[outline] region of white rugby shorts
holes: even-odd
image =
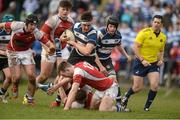
[[[114,82],[111,87],[104,91],[102,91],[96,90],[93,96],[93,99],[95,99],[99,100],[103,98],[105,96],[109,96],[113,99],[115,100],[118,94],[118,87],[117,83]]]
[[[29,49],[25,51],[13,51],[7,50],[8,61],[8,65],[11,67],[11,66],[22,65],[28,65],[35,64],[33,53],[34,52],[30,49]]]

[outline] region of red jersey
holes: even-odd
[[[25,23],[23,22],[9,22],[5,23],[5,29],[10,29],[12,30],[10,42],[8,43],[7,48],[8,50],[17,51],[24,51],[29,49],[35,40],[40,40],[42,43],[46,44],[48,41],[48,39],[44,36],[43,35],[37,28],[32,32],[26,32],[25,29]]]
[[[49,39],[53,42],[53,41],[55,38],[59,38],[63,32],[67,29],[73,28],[72,27],[74,23],[73,19],[71,17],[67,17],[69,18],[65,21],[61,19],[58,15],[55,15],[53,16],[47,20],[43,26],[42,25],[41,31],[46,34]],[[63,42],[61,44],[62,49],[67,45],[65,44],[67,43]]]
[[[86,62],[79,62],[81,63],[77,63],[75,66],[73,78],[73,82],[75,82],[80,83],[80,87],[84,86],[86,84],[100,91],[103,91],[109,88],[110,88],[113,83],[113,80],[107,77],[106,78],[104,74],[103,74],[97,69],[88,63]]]

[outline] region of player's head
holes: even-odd
[[[116,31],[118,27],[119,23],[119,21],[117,17],[113,15],[112,15],[108,17],[107,22],[107,29],[110,34],[114,34]]]
[[[59,4],[58,13],[61,19],[66,20],[68,15],[70,12],[72,7],[72,3],[70,1],[66,0],[61,0]]]
[[[69,63],[67,61],[63,61],[59,64],[58,69],[58,74],[63,76],[66,77],[73,77],[74,69],[73,71],[73,66]]]
[[[84,32],[88,32],[90,30],[93,18],[93,17],[90,11],[87,11],[83,13],[80,17],[80,19],[83,33]]]
[[[85,103],[87,96],[86,91],[85,91],[81,89],[79,91],[78,89],[76,96],[75,97],[75,101],[76,101],[81,104]]]
[[[5,14],[2,18],[1,22],[10,22],[14,21],[15,17],[13,15],[9,14]]]
[[[33,30],[37,27],[38,21],[38,17],[35,15],[33,14],[29,14],[31,15],[28,15],[25,22],[28,30],[30,32],[35,31]]]
[[[155,31],[159,31],[162,26],[163,22],[163,17],[160,15],[155,15],[152,20],[152,27]]]

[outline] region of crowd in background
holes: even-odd
[[[84,11],[88,10],[92,11],[94,18],[94,27],[99,28],[105,25],[106,21],[106,17],[112,14],[116,14],[118,16],[120,23],[119,30],[122,36],[122,43],[126,50],[129,54],[133,55],[132,51],[130,46],[131,46],[138,32],[145,27],[149,27],[151,18],[156,14],[163,15],[164,19],[164,27],[162,30],[167,36],[167,42],[165,50],[165,63],[162,69],[160,84],[165,84],[165,81],[174,80],[176,84],[180,85],[180,0],[72,0],[73,6],[71,16],[74,20],[74,21],[78,21],[79,15]],[[40,27],[43,22],[50,16],[54,15],[57,11],[58,4],[60,0],[0,0],[0,20],[4,14],[13,14],[17,20],[24,21],[26,16],[31,13],[34,13],[38,15],[40,19]],[[129,79],[131,75],[131,64],[127,64],[125,58],[121,54],[114,50],[112,57],[116,63],[116,70],[120,72],[118,73],[127,76],[125,79]],[[34,47],[35,51],[40,54],[41,48],[40,44],[35,44]],[[40,56],[36,55],[37,59],[40,59]]]

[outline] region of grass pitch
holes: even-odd
[[[132,112],[128,113],[122,112],[101,112],[83,109],[75,110],[63,111],[63,107],[56,108],[52,108],[50,107],[50,103],[55,99],[55,95],[51,96],[46,95],[45,93],[40,90],[38,90],[35,96],[36,105],[32,107],[33,106],[26,106],[22,105],[22,102],[23,96],[26,90],[26,84],[21,84],[19,89],[20,93],[19,98],[15,100],[8,99],[8,103],[6,104],[0,102],[0,119],[153,119],[151,118],[160,119],[180,119],[180,89],[173,89],[171,93],[167,95],[166,96],[166,91],[164,88],[160,88],[160,89],[154,102],[149,112],[147,112],[143,111],[144,103],[145,105],[148,90],[147,88],[143,91],[139,93],[132,96],[129,101],[128,107],[132,109]],[[124,88],[123,87],[122,92],[123,94],[127,89],[128,88]]]

